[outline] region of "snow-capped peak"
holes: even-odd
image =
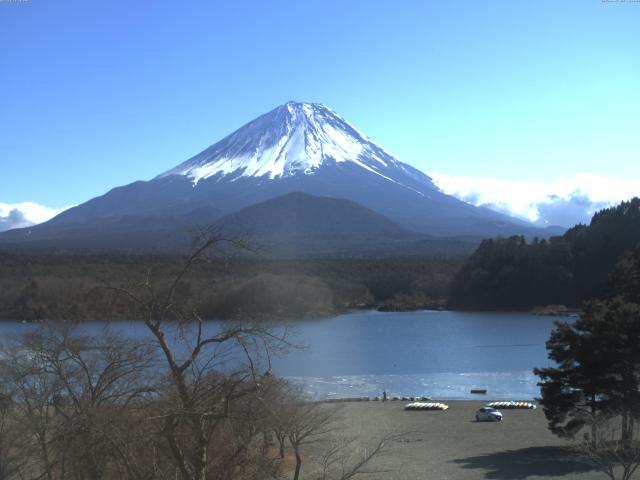
[[[265,177],[271,179],[302,174],[313,174],[324,164],[351,162],[372,173],[393,181],[386,173],[389,168],[398,167],[408,174],[407,165],[390,155],[325,105],[313,103],[288,102],[252,121],[217,143],[161,176],[180,174],[190,177],[194,183],[219,174],[236,177]]]

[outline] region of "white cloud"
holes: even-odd
[[[588,223],[592,215],[598,210],[640,195],[640,181],[582,173],[569,178],[559,177],[548,182],[516,181],[493,178],[477,178],[466,176],[455,176],[437,173],[429,173],[435,182],[445,193],[453,195],[473,205],[483,205],[498,211],[528,220],[540,225],[554,225],[571,226],[577,223]]]
[[[26,202],[10,204],[0,202],[0,231],[9,230],[15,228],[27,227],[36,224],[44,222],[52,218],[70,207],[58,208],[51,208],[31,202]]]

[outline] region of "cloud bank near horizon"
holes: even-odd
[[[565,227],[570,227],[578,223],[589,223],[593,214],[599,210],[640,195],[640,182],[616,177],[608,177],[585,173],[578,174],[572,177],[559,177],[548,182],[500,179],[496,178],[478,178],[467,176],[457,176],[431,172],[429,174],[440,189],[444,192],[476,206],[484,206],[503,213],[530,221],[541,226],[559,225]]]
[[[438,187],[444,192],[476,206],[483,206],[516,217],[530,221],[540,226],[556,225],[570,227],[578,223],[589,223],[592,215],[600,209],[612,206],[640,195],[640,181],[583,173],[570,177],[559,177],[547,182],[449,175],[435,172],[428,172]],[[10,204],[0,202],[0,232],[16,228],[22,228],[45,222],[72,206],[60,208],[52,208],[32,202],[25,202]]]
[[[0,202],[0,232],[16,228],[21,228],[30,226],[44,222],[52,218],[70,207],[56,208],[47,207],[33,202],[25,202],[10,204]]]

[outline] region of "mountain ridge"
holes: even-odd
[[[390,163],[403,169],[410,166],[391,155],[331,109],[323,104],[290,101],[258,117],[188,160],[156,177],[161,178],[172,175],[186,175],[195,183],[221,173],[225,175],[258,177],[267,176],[271,179],[299,174],[312,174],[330,159],[337,163],[350,162],[390,181],[395,181],[379,171]],[[423,174],[431,183],[431,179]]]
[[[381,215],[406,230],[417,234],[444,237],[482,237],[517,234],[548,237],[551,231],[485,208],[472,206],[442,192],[426,174],[394,157],[326,106],[319,104],[288,102],[246,124],[191,158],[147,181],[139,181],[112,189],[108,192],[64,212],[45,223],[6,235],[0,235],[0,242],[43,239],[55,231],[62,243],[65,229],[76,234],[84,229],[109,226],[108,236],[115,242],[118,236],[119,219],[139,218],[163,235],[167,229],[214,223],[218,219],[253,205],[295,192],[350,201]]]

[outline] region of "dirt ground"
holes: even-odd
[[[357,402],[341,404],[341,424],[345,434],[372,441],[390,431],[404,432],[398,440],[393,441],[385,452],[376,458],[367,470],[386,470],[381,472],[362,475],[357,478],[398,480],[511,479],[553,479],[576,480],[606,479],[605,475],[576,460],[572,455],[569,442],[556,437],[548,431],[545,417],[541,409],[531,410],[503,410],[504,421],[499,423],[474,421],[475,411],[486,403],[485,401],[446,401],[450,408],[446,411],[404,411],[402,401],[383,402]]]

